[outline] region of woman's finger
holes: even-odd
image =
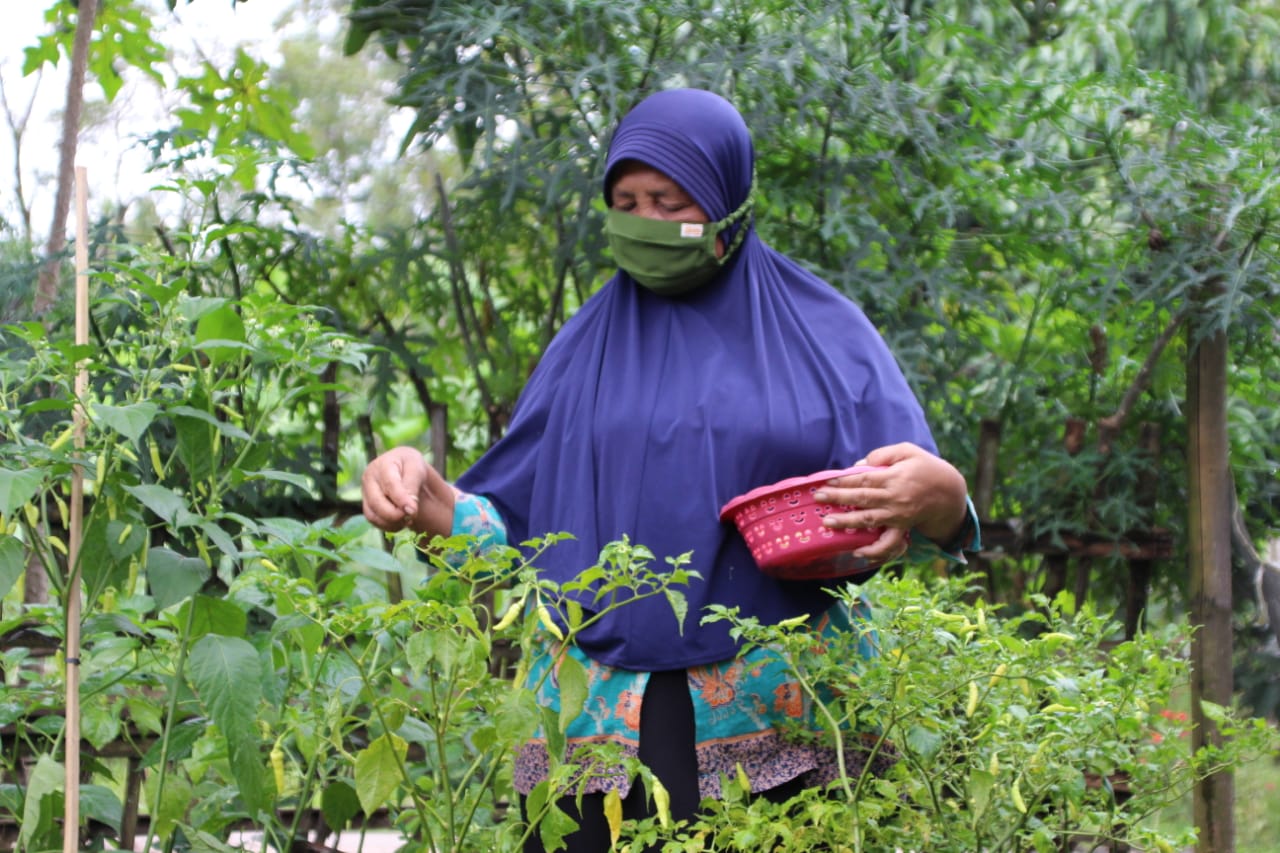
[[[851,552],[856,556],[867,560],[873,564],[881,564],[900,557],[905,553],[910,540],[907,531],[895,528],[886,528],[883,534],[874,542]]]

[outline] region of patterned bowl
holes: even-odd
[[[864,562],[848,556],[848,552],[877,541],[884,528],[862,529],[830,529],[822,526],[822,518],[832,512],[844,512],[853,509],[833,504],[816,502],[812,494],[834,477],[866,470],[873,470],[876,466],[855,466],[847,469],[828,470],[801,477],[791,478],[756,488],[729,501],[720,510],[720,521],[733,521],[745,540],[760,570],[772,577],[789,580],[834,579],[872,571]]]

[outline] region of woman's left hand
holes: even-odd
[[[964,476],[950,463],[914,444],[901,443],[876,449],[856,464],[873,466],[877,469],[836,477],[814,495],[817,501],[854,508],[846,512],[834,512],[824,517],[824,525],[836,528],[886,528],[877,541],[852,553],[875,565],[899,557],[907,550],[909,532],[914,530],[936,542],[948,542],[961,530],[967,511],[967,486]]]

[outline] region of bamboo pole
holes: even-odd
[[[80,654],[81,586],[80,559],[82,539],[84,492],[84,474],[80,458],[85,443],[86,419],[83,403],[88,391],[88,366],[81,360],[75,379],[75,405],[73,411],[74,439],[78,459],[72,468],[69,534],[69,578],[67,586],[65,678],[66,688],[66,743],[63,853],[75,853],[79,846],[80,714]],[[77,213],[75,299],[75,343],[80,346],[88,344],[88,271],[87,178],[84,166],[75,170]]]

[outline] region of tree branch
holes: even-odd
[[[24,135],[34,107],[42,75],[42,69],[36,73],[36,80],[31,92],[31,97],[21,115],[16,115],[10,105],[2,76],[0,79],[0,104],[3,108],[14,150],[14,188],[19,211],[22,221],[24,238],[30,244],[33,239],[31,207],[25,197],[21,166],[22,144]]]
[[[1099,419],[1098,424],[1101,429],[1113,434],[1118,431],[1132,411],[1138,399],[1148,386],[1160,357],[1182,324],[1187,314],[1187,309],[1183,307],[1173,314],[1167,325],[1155,342],[1147,357],[1123,397],[1120,404],[1114,413]]]
[[[477,348],[483,343],[476,340],[478,330],[473,328],[472,312],[468,311],[468,299],[464,299],[464,294],[469,296],[465,273],[460,260],[460,246],[453,226],[451,209],[441,176],[437,173],[435,177],[435,186],[439,201],[439,210],[449,256],[450,281],[455,310],[466,354],[472,370],[486,411],[493,412],[494,402],[480,365],[480,358]]]
[[[53,305],[57,298],[60,258],[66,244],[65,229],[70,207],[80,120],[83,108],[84,86],[91,38],[99,0],[80,0],[78,9],[59,152],[59,167],[53,219],[46,247],[44,263],[39,274],[31,311],[37,317],[43,316]]]

